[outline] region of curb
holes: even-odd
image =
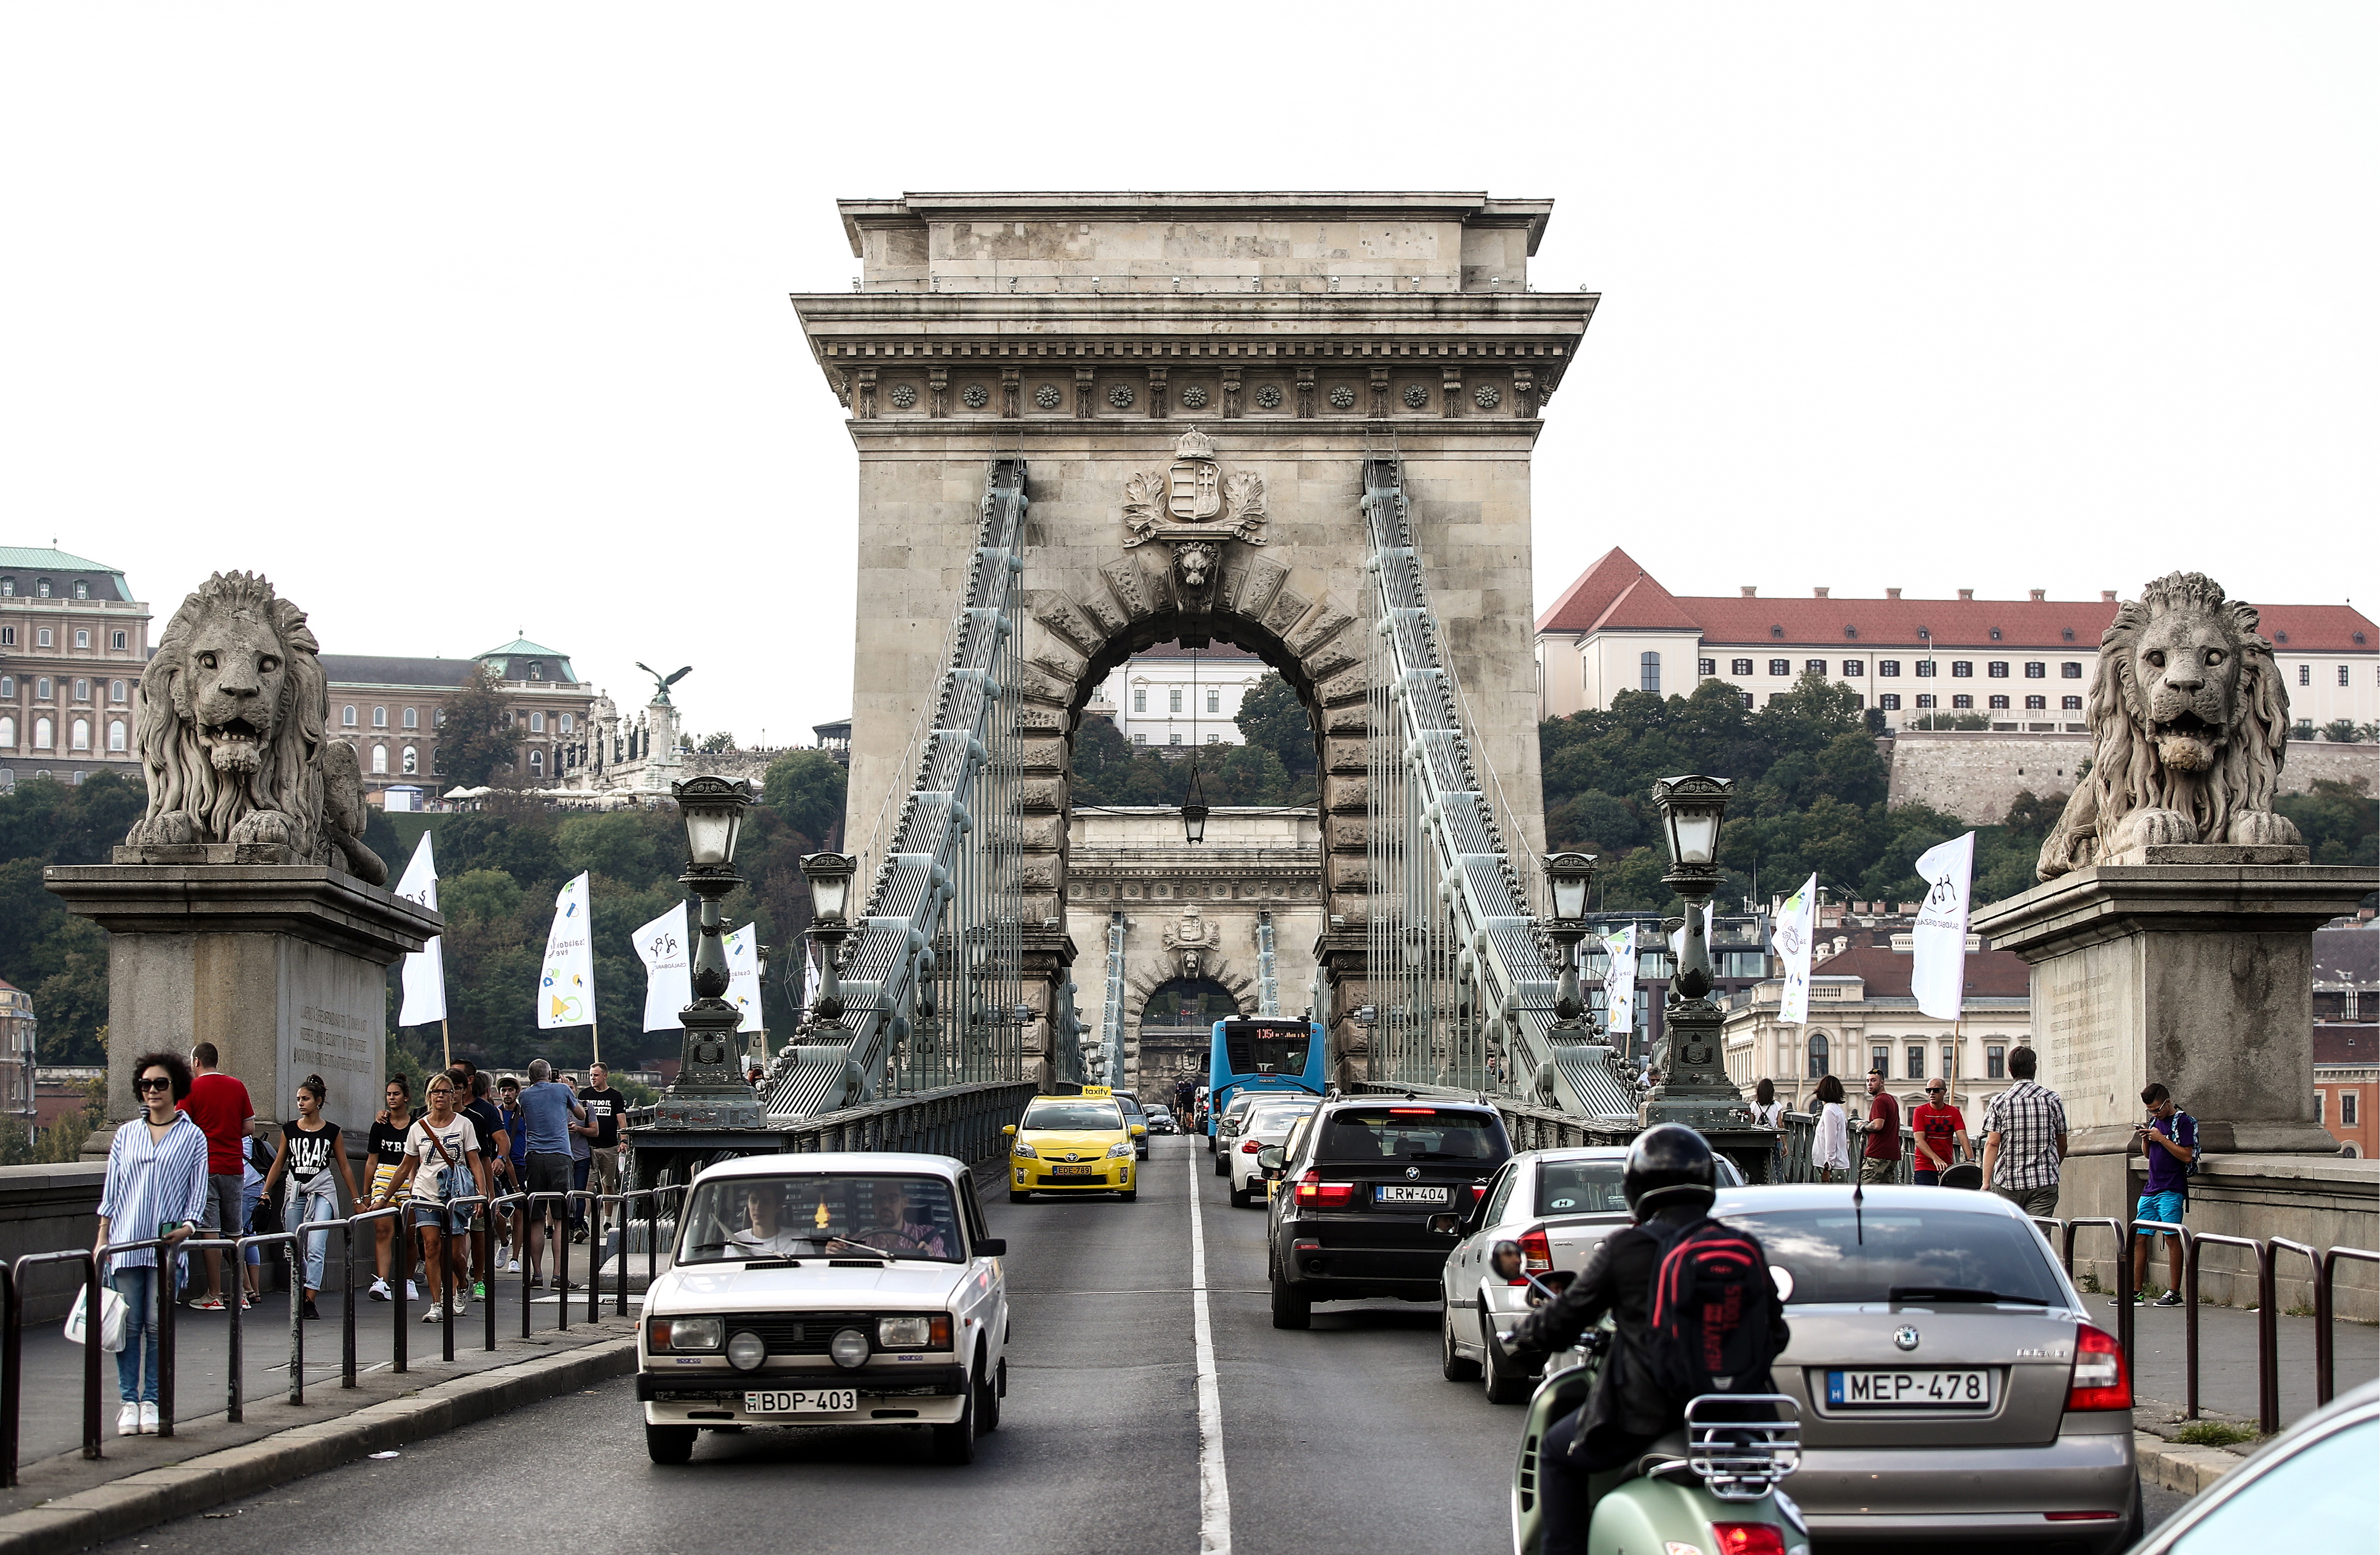
[[[2166,1489],[2192,1496],[2213,1487],[2224,1474],[2239,1466],[2244,1460],[2239,1455],[2223,1449],[2171,1443],[2149,1433],[2135,1433],[2136,1458],[2142,1476]],[[0,1546],[0,1555],[5,1555],[6,1546]]]
[[[373,1404],[340,1419],[298,1427],[252,1442],[141,1473],[0,1517],[0,1555],[55,1555],[90,1547],[391,1449],[395,1449],[635,1369],[635,1340],[594,1344],[449,1381],[423,1391]]]

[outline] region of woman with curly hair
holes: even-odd
[[[111,1144],[93,1251],[111,1286],[126,1304],[124,1343],[116,1357],[121,1407],[116,1427],[121,1436],[155,1430],[159,1423],[158,1311],[172,1293],[160,1290],[162,1270],[156,1249],[144,1247],[110,1257],[107,1250],[111,1236],[119,1226],[126,1243],[165,1237],[176,1244],[190,1235],[206,1208],[208,1186],[208,1136],[176,1104],[189,1097],[194,1076],[179,1054],[158,1052],[142,1055],[134,1065],[134,1088],[144,1113],[118,1128]]]

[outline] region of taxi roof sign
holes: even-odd
[[[1086,1098],[1111,1098],[1113,1094],[1112,1087],[1101,1085],[1084,1085],[1079,1093]]]

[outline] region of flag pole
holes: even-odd
[[[451,1070],[453,1063],[451,1042],[451,1035],[448,1019],[442,1015],[440,1024],[442,1028],[442,1041],[444,1056],[444,1067]]]
[[[591,1062],[597,1063],[601,1063],[600,1049],[600,1023],[597,1017],[591,995],[589,999]]]

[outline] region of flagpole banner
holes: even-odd
[[[681,903],[636,931],[635,947],[649,974],[643,1028],[648,1031],[680,1029],[682,1010],[693,1002],[686,909]]]
[[[821,974],[820,959],[815,942],[806,941],[805,956],[805,972],[801,1008],[797,1014],[797,1022],[806,1022],[817,1001]]]
[[[1930,849],[1916,861],[1916,873],[1929,887],[1912,931],[1912,990],[1923,1013],[1935,1018],[1956,1020],[1962,1014],[1964,987],[1963,966],[1966,950],[1975,833],[1971,832]]]
[[[594,972],[591,944],[591,908],[588,873],[582,873],[566,883],[558,893],[537,994],[539,1029],[553,1029],[591,1024],[594,1016]]]
[[[420,951],[406,954],[401,968],[402,1002],[397,1021],[399,1027],[431,1024],[447,1018],[443,973],[443,936],[429,939]],[[438,909],[437,887],[431,833],[425,830],[395,894],[435,913]]]
[[[729,971],[729,984],[724,998],[742,1011],[738,1031],[753,1031],[762,1029],[760,980],[759,973],[757,925],[749,924],[726,935],[723,942]]]
[[[1606,1029],[1608,1035],[1625,1035],[1633,1031],[1634,987],[1638,956],[1637,926],[1632,922],[1621,931],[1605,937],[1608,960],[1605,980],[1606,1002]]]
[[[1780,1024],[1806,1025],[1807,1017],[1817,888],[1815,872],[1803,888],[1784,903],[1772,933],[1771,945],[1779,957],[1784,983],[1778,1019]]]

